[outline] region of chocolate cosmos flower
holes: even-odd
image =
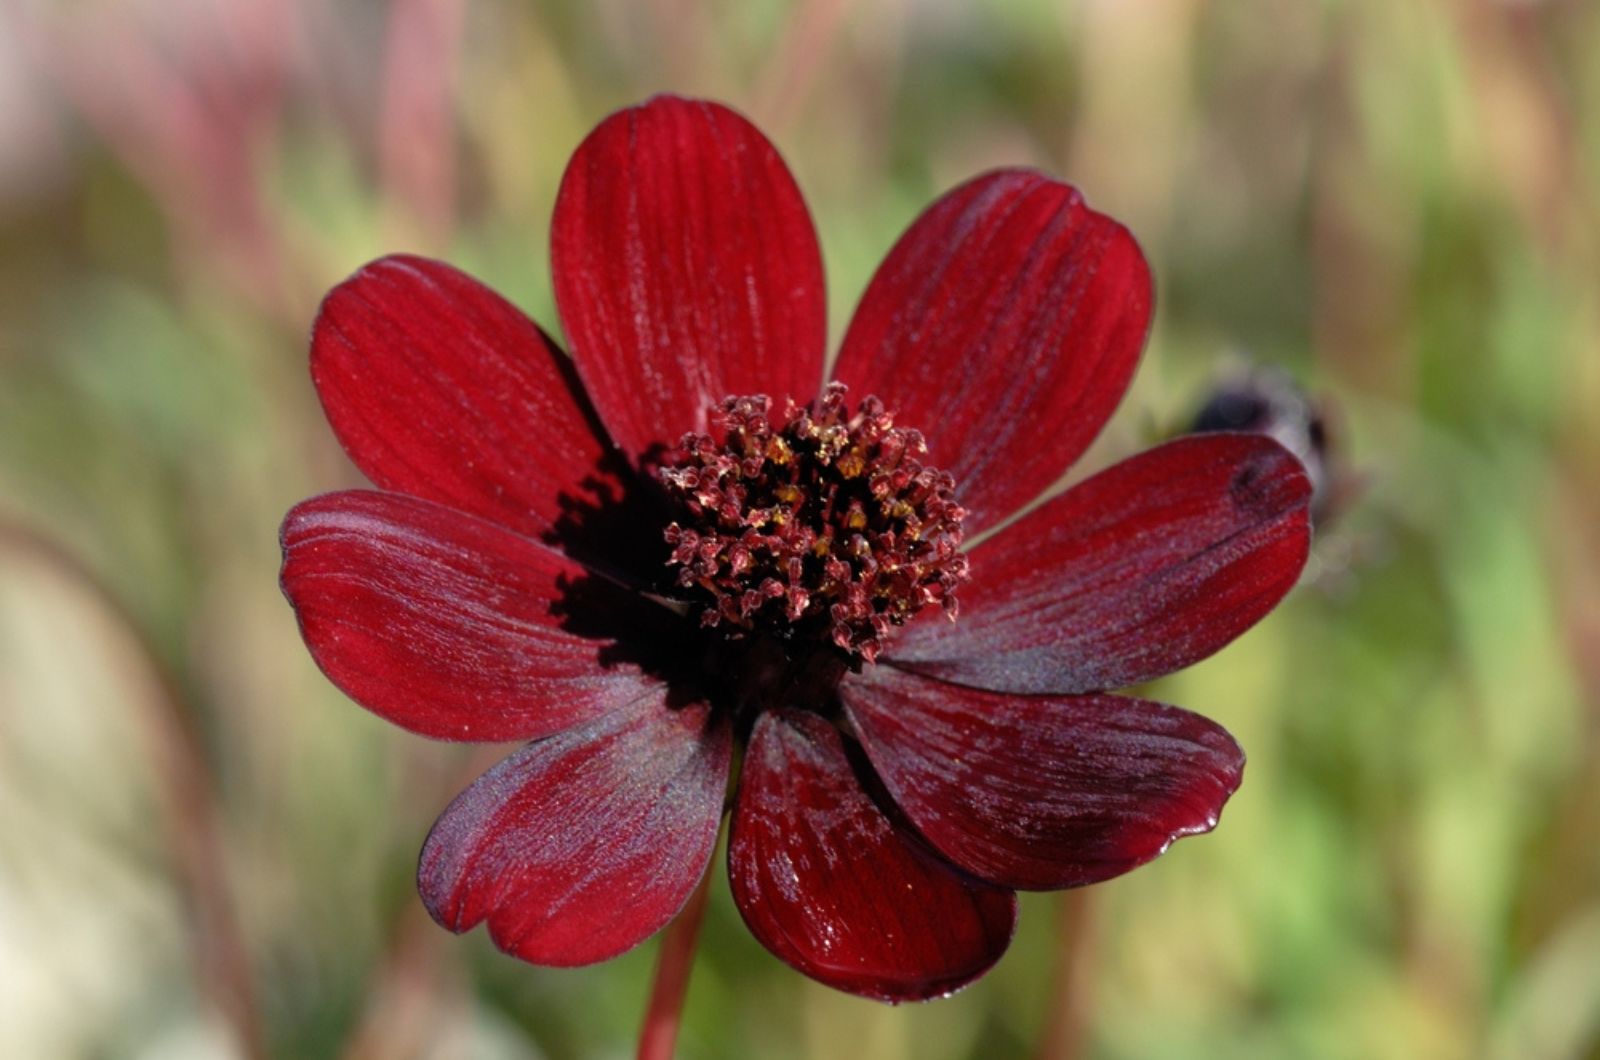
[[[943,196],[901,238],[868,287],[825,386],[823,273],[814,227],[792,177],[771,144],[744,118],[716,104],[661,97],[608,118],[579,146],[562,183],[552,226],[554,289],[572,356],[497,294],[443,263],[393,256],[366,266],[326,297],[312,335],[312,376],[336,435],[378,491],[333,492],[296,506],[283,524],[283,586],[318,665],[362,706],[416,733],[454,741],[527,741],[449,805],[422,850],[418,887],[435,920],[458,933],[484,921],[501,949],[539,965],[583,965],[627,951],[669,922],[706,872],[731,791],[728,871],[736,904],[756,938],[799,971],[844,991],[887,1000],[921,999],[961,988],[998,960],[1015,928],[1015,889],[1065,888],[1111,878],[1157,856],[1177,837],[1209,830],[1240,780],[1244,756],[1227,733],[1204,717],[1110,690],[1144,682],[1209,656],[1263,616],[1294,583],[1308,553],[1308,481],[1297,461],[1270,439],[1230,433],[1182,438],[1116,465],[1006,522],[1055,483],[1094,438],[1126,390],[1149,325],[1151,276],[1134,239],[1067,186],[1028,170],[991,171]]]

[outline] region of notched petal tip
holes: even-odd
[[[893,648],[893,661],[943,680],[998,692],[1072,694],[1127,687],[1176,671],[1218,651],[1270,612],[1298,581],[1309,554],[1311,482],[1297,458],[1264,435],[1217,433],[1183,437],[1123,461],[1070,488],[978,545],[971,553],[972,577],[962,596],[963,618],[955,624],[916,623]]]
[[[1302,462],[1277,441],[1264,435],[1241,433],[1234,435],[1247,448],[1228,484],[1228,494],[1237,511],[1248,521],[1265,522],[1298,509],[1309,511],[1313,495],[1313,483]],[[1210,432],[1214,436],[1226,432]]]
[[[1241,783],[1244,756],[1237,743],[1220,725],[1178,708],[1123,696],[1007,696],[966,688],[900,671],[890,666],[848,679],[840,688],[845,707],[877,772],[897,804],[938,852],[978,878],[1021,889],[1056,889],[1104,881],[1154,859],[1179,838],[1214,829],[1226,802]]]

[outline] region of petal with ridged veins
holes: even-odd
[[[970,550],[970,580],[959,589],[960,617],[954,624],[939,616],[919,617],[896,639],[889,654],[899,665],[949,681],[997,691],[1075,693],[1126,687],[1179,670],[1221,649],[1268,613],[1297,581],[1309,554],[1311,485],[1298,461],[1274,441],[1258,435],[1212,434],[1179,439],[1124,461],[1066,491]]]
[[[731,755],[728,726],[701,703],[672,707],[660,689],[583,727],[527,745],[482,776],[447,808],[428,837],[418,865],[419,892],[433,917],[450,931],[463,932],[486,920],[493,941],[501,950],[538,965],[575,966],[609,959],[646,940],[678,913],[707,869],[716,842]]]
[[[932,854],[904,824],[895,822],[863,788],[860,761],[852,761],[837,730],[815,713],[781,710],[764,714],[756,723],[744,764],[729,842],[729,874],[734,898],[749,928],[770,951],[803,973],[834,988],[885,1001],[920,1000],[953,992],[983,974],[1005,951],[1014,930],[1016,905],[1013,893],[970,880]]]
[[[677,616],[555,550],[479,518],[416,498],[372,491],[350,491],[314,497],[290,510],[282,529],[282,588],[296,611],[303,637],[315,660],[334,683],[366,708],[411,731],[442,739],[487,742],[535,738],[588,721],[659,686],[652,660],[670,654],[681,626]]]
[[[839,692],[867,754],[894,800],[925,838],[952,862],[982,879],[1021,889],[1052,889],[1093,883],[1119,875],[1158,856],[1177,838],[1210,830],[1241,778],[1245,756],[1227,732],[1209,720],[1178,708],[1120,695],[1013,696],[960,687],[881,666],[846,679]]]

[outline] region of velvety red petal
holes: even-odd
[[[1277,443],[1258,435],[1214,434],[1181,438],[1123,462],[1075,486],[971,550],[971,579],[959,589],[960,619],[917,620],[893,645],[893,659],[908,668],[959,683],[998,691],[1072,693],[1124,687],[1176,671],[1219,650],[1265,615],[1297,581],[1308,555],[1310,484],[1300,463]]]
[[[1012,696],[956,686],[881,666],[846,679],[840,692],[869,758],[897,804],[930,842],[955,864],[986,880],[1016,888],[1049,889],[1088,884],[1116,876],[1154,858],[1180,837],[1210,830],[1240,780],[1245,756],[1225,730],[1201,716],[1153,702],[1115,695],[1059,696]]]
[[[1148,331],[1152,298],[1150,271],[1136,242],[1122,225],[1087,207],[1077,190],[1032,171],[1004,170],[982,175],[939,198],[905,233],[873,277],[849,329],[834,373],[858,397],[875,392],[897,413],[897,424],[923,430],[929,445],[929,463],[954,474],[971,534],[1020,508],[1059,478],[1099,432],[1127,388]]]
[[[1013,893],[971,881],[929,853],[904,825],[893,822],[863,789],[862,782],[837,730],[815,713],[767,712],[757,721],[744,762],[729,842],[728,863],[733,896],[749,928],[770,951],[803,973],[830,986],[859,995],[889,1001],[919,1000],[951,992],[982,975],[1005,951],[1015,926],[1016,905]]]
[[[730,395],[769,394],[781,410],[784,397],[809,402],[820,386],[825,342],[825,303],[821,259],[812,221],[793,178],[771,143],[745,118],[716,103],[658,97],[608,117],[578,148],[561,183],[552,229],[554,287],[563,323],[585,385],[613,438],[632,456],[644,454],[655,444],[675,445],[685,431],[706,431],[708,410]]]
[[[580,724],[639,696],[660,683],[640,670],[640,644],[665,649],[677,620],[663,608],[590,572],[558,551],[462,512],[399,494],[353,491],[312,498],[291,510],[282,528],[282,587],[296,611],[302,634],[315,660],[333,682],[362,705],[396,724],[425,735],[452,740],[495,741],[532,738]]]
[[[730,762],[731,743],[725,722],[715,721],[703,705],[669,708],[663,689],[587,725],[526,746],[485,774],[449,806],[431,831],[419,861],[418,889],[433,918],[452,931],[463,932],[486,920],[495,945],[514,956],[542,965],[572,966],[601,961],[628,950],[659,930],[681,909],[708,866],[716,842]]]
[[[376,485],[437,501],[536,536],[547,532],[575,500],[590,501],[616,478],[598,466],[608,449],[569,362],[535,323],[489,288],[448,265],[418,257],[392,256],[373,262],[333,289],[323,302],[313,328],[310,370],[331,425],[352,460]]]

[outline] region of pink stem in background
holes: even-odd
[[[1086,887],[1062,892],[1059,899],[1056,966],[1054,972],[1054,985],[1048,1003],[1046,1019],[1037,1045],[1036,1060],[1071,1060],[1083,1054],[1091,1010],[1090,990],[1094,943],[1093,892]]]
[[[157,695],[136,697],[151,708],[143,717],[155,777],[162,786],[160,803],[166,813],[167,837],[190,912],[190,938],[196,984],[232,1028],[241,1054],[254,1060],[267,1055],[248,950],[233,907],[220,828],[216,780],[193,722],[196,713],[175,677],[137,619],[100,577],[55,541],[26,526],[0,520],[0,548],[30,556],[88,593],[126,632],[154,680]]]
[[[1548,15],[1530,5],[1455,4],[1447,7],[1461,41],[1468,101],[1478,110],[1473,124],[1487,144],[1486,154],[1524,224],[1554,268],[1568,263],[1591,271],[1600,248],[1592,223],[1585,223],[1584,180],[1577,116],[1581,109],[1561,80]]]
[[[672,1060],[696,948],[699,930],[706,907],[711,873],[709,868],[683,909],[668,927],[662,937],[653,987],[638,1047],[637,1060]]]
[[[383,99],[379,138],[383,183],[391,201],[404,205],[428,242],[442,248],[453,232],[456,189],[456,93],[466,0],[396,0],[389,23],[383,77]]]
[[[459,1010],[470,1008],[469,982],[460,965],[460,950],[445,950],[444,944],[451,936],[438,928],[420,900],[409,899],[387,928],[384,952],[367,980],[365,1009],[339,1052],[343,1060],[398,1060],[439,1054],[452,1030],[452,1022]],[[480,746],[462,755],[453,767],[441,767],[429,746],[407,745],[398,773],[410,779],[393,808],[402,829],[428,824],[424,814],[432,814],[504,757],[504,746]]]
[[[284,257],[277,220],[264,199],[259,174],[263,163],[277,152],[278,123],[287,90],[289,51],[298,7],[269,0],[239,0],[225,16],[213,7],[173,3],[156,14],[122,9],[89,17],[82,12],[44,10],[16,20],[14,30],[41,74],[52,81],[117,160],[141,183],[162,210],[177,251],[190,275],[220,276],[251,303],[300,329],[302,310],[286,293]]]
[[[649,20],[640,19],[634,24],[648,27],[648,34],[643,41],[646,58],[655,62],[657,76],[663,78],[663,83],[684,90],[704,81],[705,73],[716,65],[706,59],[706,45],[715,46],[713,35],[716,29],[701,0],[648,0],[648,4],[627,3],[619,5],[619,10],[637,19],[635,12],[641,5],[650,7]],[[641,40],[636,34],[634,39],[637,44]]]
[[[439,930],[420,902],[409,901],[390,928],[386,951],[368,981],[366,1008],[340,1052],[342,1060],[390,1060],[427,1055],[439,1048],[450,1009],[463,1007],[463,992],[458,975],[446,975],[439,959],[441,943],[450,936]]]
[[[802,110],[824,62],[829,56],[849,8],[849,0],[809,0],[795,8],[775,50],[775,58],[766,65],[769,72],[757,92],[758,110],[765,118],[769,130],[780,133],[790,127]]]

